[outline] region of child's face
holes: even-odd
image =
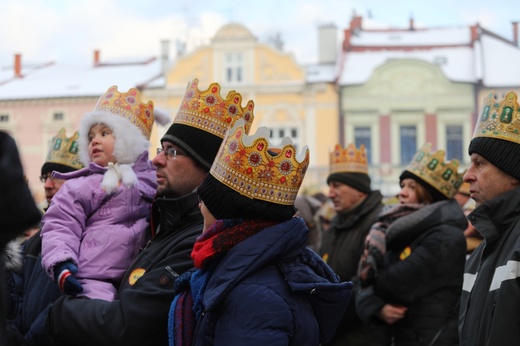
[[[106,125],[102,123],[92,126],[88,134],[89,146],[88,148],[90,161],[104,167],[108,165],[109,162],[117,163],[115,156],[113,155],[115,143],[115,138],[111,129]]]

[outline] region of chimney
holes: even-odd
[[[353,17],[350,22],[350,31],[354,33],[362,29],[362,17],[360,16],[353,16]]]
[[[414,31],[415,29],[414,24],[414,20],[412,16],[409,20],[409,29],[410,31]]]
[[[518,22],[512,22],[513,32],[513,41],[515,44],[515,46],[518,46],[519,40],[518,34],[519,36],[518,27]]]
[[[470,26],[471,42],[472,47],[474,43],[474,42],[478,40],[479,38],[479,24],[477,23],[476,25]]]
[[[161,43],[161,73],[165,74],[167,68],[169,63],[169,57],[170,41],[168,40],[162,40]]]
[[[15,54],[14,59],[14,74],[15,78],[19,78],[23,77],[21,72],[22,68],[21,61],[21,54]]]
[[[100,65],[100,51],[98,50],[94,50],[94,57],[93,55],[94,61],[93,60],[94,64],[95,67]]]
[[[336,62],[337,54],[337,27],[333,24],[329,24],[325,25],[318,26],[318,59],[320,64],[332,64]]]

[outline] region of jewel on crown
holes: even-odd
[[[494,92],[490,92],[484,99],[481,112],[475,128],[473,137],[491,137],[510,141],[520,143],[520,106],[518,102],[518,95],[514,92],[510,90],[500,102],[496,100]]]
[[[441,150],[431,153],[431,143],[426,143],[417,151],[409,165],[405,169],[412,173],[432,186],[447,197],[452,198],[461,186],[463,182],[462,178],[464,173],[458,173],[459,161],[455,159],[448,161],[444,161],[445,152]]]
[[[254,116],[253,112],[254,108],[254,102],[250,99],[244,109],[241,104],[243,96],[234,90],[230,91],[225,99],[221,97],[220,92],[221,88],[218,83],[212,83],[207,90],[201,91],[198,87],[199,79],[195,79],[189,83],[174,122],[198,128],[222,138],[224,138],[229,128],[239,119],[244,119],[246,133],[250,133],[249,132]]]
[[[122,117],[128,120],[141,131],[144,137],[149,141],[154,121],[154,106],[152,101],[148,101],[148,103],[143,103],[140,97],[140,93],[138,89],[134,88],[129,89],[127,93],[120,93],[117,88],[117,86],[113,86],[108,89],[106,93],[102,95],[95,106],[94,111],[105,111]]]
[[[78,152],[79,150],[79,143],[78,145],[79,134],[77,130],[70,138],[66,138],[66,132],[65,128],[61,128],[56,136],[53,137],[51,144],[48,151],[47,157],[45,162],[61,164],[79,169],[83,167],[82,163],[80,161]]]
[[[363,173],[368,174],[368,164],[366,150],[365,146],[362,144],[358,150],[352,142],[343,149],[340,144],[336,144],[334,150],[330,154],[330,174],[335,173],[347,172],[356,173]]]
[[[309,164],[309,151],[306,145],[299,156],[290,138],[286,137],[282,140],[280,148],[269,148],[269,130],[265,127],[259,128],[255,134],[250,136],[246,135],[245,120],[239,120],[229,131],[222,144],[210,170],[210,174],[226,186],[250,198],[285,205],[293,205]]]

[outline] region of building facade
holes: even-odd
[[[476,116],[480,109],[479,102],[492,89],[497,90],[500,98],[505,92],[520,86],[520,76],[515,80],[499,72],[505,66],[513,67],[514,56],[520,57],[517,40],[509,41],[477,26],[446,28],[415,28],[413,19],[407,29],[363,29],[362,17],[354,16],[344,34],[342,53],[339,59],[340,73],[338,77],[340,122],[339,135],[343,145],[353,142],[358,146],[362,144],[367,148],[370,165],[370,174],[375,188],[381,189],[384,195],[391,196],[399,190],[398,177],[420,147],[427,142],[432,143],[433,148],[445,150],[448,159],[457,159],[463,170],[469,163],[467,148],[472,137]],[[517,25],[513,23],[513,32],[517,32]],[[499,56],[502,60],[502,65],[496,63]]]

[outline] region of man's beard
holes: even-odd
[[[168,184],[166,185],[161,187],[161,186],[158,187],[157,192],[157,197],[166,198],[175,198],[180,197],[179,195],[173,188],[170,184]]]

